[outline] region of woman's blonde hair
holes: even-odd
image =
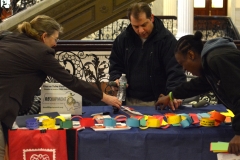
[[[61,33],[62,33],[63,28],[62,27],[57,21],[50,17],[45,15],[39,15],[34,18],[34,19],[29,22],[24,22],[18,25],[18,28],[17,28],[20,33],[24,33],[33,38],[37,40],[41,41],[41,38],[42,34],[46,32],[49,36],[53,34],[56,30],[57,31]]]

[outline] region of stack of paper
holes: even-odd
[[[228,152],[228,148],[229,144],[228,142],[211,142],[210,147],[210,151],[213,151],[215,153],[224,152]]]
[[[218,153],[217,155],[217,159],[220,160],[239,160],[240,158],[240,156],[238,156],[234,154],[219,153]]]

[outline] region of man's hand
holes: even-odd
[[[228,152],[236,155],[240,155],[240,135],[235,135],[231,140],[229,143]]]
[[[119,79],[114,80],[116,81],[112,81],[115,82],[116,85],[111,85],[111,89],[114,91],[118,91],[119,85],[120,85],[119,80]],[[128,87],[128,84],[126,84],[126,87]]]
[[[114,91],[118,91],[119,85],[119,79],[117,79],[114,81],[116,84],[116,86],[111,86],[111,89]]]

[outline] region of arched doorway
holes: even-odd
[[[194,16],[204,15],[213,16],[227,16],[227,0],[194,0]]]

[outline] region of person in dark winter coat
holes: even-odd
[[[156,17],[151,13],[151,9],[147,3],[141,2],[132,4],[129,8],[127,15],[131,24],[126,29],[126,30],[117,37],[114,42],[111,54],[109,59],[110,63],[109,73],[110,75],[110,81],[115,81],[119,86],[119,79],[122,74],[126,74],[128,84],[126,102],[127,105],[144,106],[154,106],[159,94],[167,94],[180,84],[186,81],[186,76],[181,66],[177,62],[174,56],[174,49],[176,45],[176,40],[172,33],[165,28],[161,20]]]
[[[101,101],[112,106],[121,107],[121,102],[116,97],[107,95],[89,83],[79,79],[68,72],[59,62],[55,57],[55,51],[52,47],[56,46],[59,35],[61,33],[62,29],[61,25],[52,18],[44,15],[39,15],[29,22],[24,22],[18,26],[18,30],[20,33],[7,34],[7,32],[1,32],[2,34],[0,42],[0,112],[0,159],[3,159],[4,152],[4,148],[3,128],[11,128],[19,112],[23,112],[28,111],[31,107],[34,96],[45,81],[47,76],[47,75],[52,77],[71,90],[81,95],[91,101],[96,103]]]
[[[174,111],[179,105],[174,105],[171,101],[172,99],[177,98],[182,99],[187,98],[208,92],[213,91],[219,101],[226,107],[232,111],[235,115],[232,122],[232,126],[235,133],[235,135],[232,139],[229,144],[228,152],[233,153],[239,155],[240,153],[240,85],[240,52],[237,48],[232,39],[228,38],[218,38],[212,39],[208,41],[203,45],[202,38],[202,33],[198,31],[193,35],[186,35],[179,39],[177,46],[175,50],[175,56],[179,64],[183,66],[184,69],[190,72],[194,75],[199,77],[193,79],[188,82],[184,83],[177,87],[167,96],[160,97],[156,103],[156,107],[158,106],[162,106],[161,109],[169,105]]]

